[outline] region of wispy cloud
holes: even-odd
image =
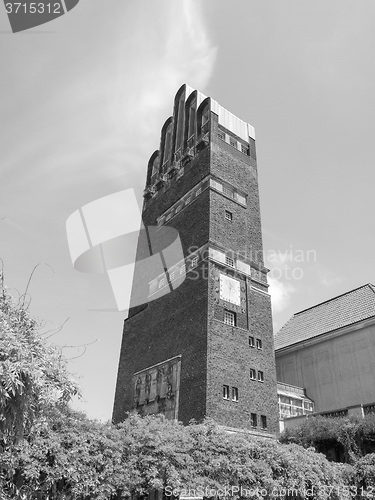
[[[282,282],[279,280],[271,277],[267,280],[269,281],[272,307],[273,314],[277,314],[283,311],[289,307],[293,295],[296,291],[296,287],[290,282]]]

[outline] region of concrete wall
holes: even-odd
[[[375,401],[375,325],[363,322],[362,325],[356,325],[331,335],[327,334],[320,339],[297,348],[290,348],[276,352],[277,379],[283,382],[304,387],[309,398],[315,402],[315,412],[327,411]]]

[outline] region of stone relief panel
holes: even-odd
[[[171,359],[135,373],[132,378],[132,414],[137,412],[143,415],[162,413],[169,419],[178,419],[178,403],[180,379],[181,359],[181,355]]]

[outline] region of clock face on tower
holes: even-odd
[[[236,305],[240,306],[241,302],[240,293],[240,281],[238,280],[220,273],[220,299],[230,302]]]

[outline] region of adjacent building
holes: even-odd
[[[162,413],[185,423],[210,417],[226,428],[244,428],[259,436],[274,436],[278,431],[276,376],[270,296],[268,292],[267,273],[263,260],[262,240],[254,128],[196,90],[183,85],[175,96],[172,116],[167,119],[161,131],[160,147],[149,159],[142,217],[145,228],[139,238],[129,318],[125,320],[118,372],[113,417],[115,422],[123,420],[129,411],[144,414]],[[175,259],[179,243],[182,249],[182,260]]]
[[[277,373],[277,379],[285,383],[305,388],[308,395],[315,403],[315,411],[341,415],[374,411],[375,392],[375,287],[370,283],[295,314],[279,331],[275,339],[275,349]]]

